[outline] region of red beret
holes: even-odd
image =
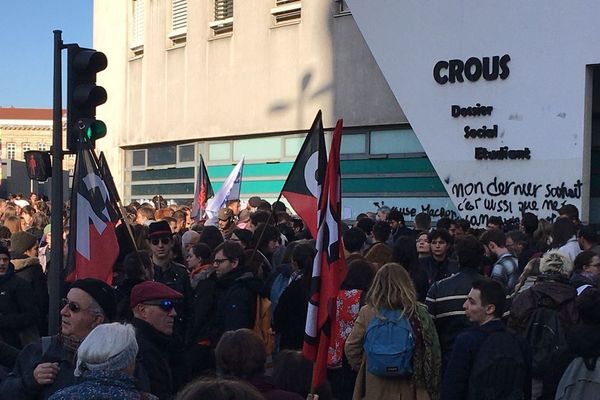
[[[145,281],[134,286],[131,292],[130,299],[130,307],[133,308],[137,305],[148,301],[169,299],[174,300],[183,298],[182,294],[161,283],[153,281]]]

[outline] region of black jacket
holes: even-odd
[[[288,285],[286,289],[284,290],[274,311],[273,318],[273,326],[276,333],[280,335],[280,349],[301,350],[303,343],[308,304],[308,296],[304,287],[302,279],[298,279]]]
[[[11,264],[6,273],[0,280],[0,335],[5,342],[14,347],[21,348],[21,342],[19,336],[20,332],[32,327],[37,328],[39,321],[39,315],[35,301],[31,301],[35,298],[31,285],[26,281],[15,274],[13,265]]]
[[[175,392],[172,370],[169,361],[169,351],[170,337],[159,332],[148,323],[140,319],[134,318],[132,323],[136,330],[136,337],[139,349],[137,358],[138,370],[136,375],[143,377],[139,380],[150,382],[150,393],[158,396],[161,400],[172,398]]]
[[[482,275],[472,269],[464,268],[458,273],[450,277],[434,283],[429,290],[426,300],[427,307],[434,320],[439,337],[442,353],[442,364],[444,368],[452,351],[455,338],[464,329],[473,326],[466,316],[463,306],[472,287],[472,283],[477,280],[482,278]]]
[[[429,256],[418,259],[422,269],[424,269],[427,274],[429,282],[429,286],[436,282],[451,276],[459,271],[459,265],[454,261],[447,257],[441,262],[436,261],[432,256]]]
[[[164,269],[154,264],[154,280],[164,284],[172,289],[181,293],[184,297],[181,302],[177,302],[175,307],[177,314],[175,321],[173,337],[174,341],[180,344],[181,348],[185,340],[185,336],[188,319],[192,313],[191,306],[192,292],[188,270],[181,264],[171,261],[168,266]]]
[[[212,321],[215,315],[216,304],[217,282],[216,276],[213,271],[203,271],[204,276],[198,280],[196,286],[193,290],[193,295],[191,300],[191,304],[193,312],[191,317],[188,321],[186,339],[188,345],[200,344],[209,345],[217,345],[209,341],[216,336],[214,323]]]
[[[15,267],[15,273],[20,277],[29,282],[34,292],[35,302],[38,308],[39,317],[41,317],[38,325],[40,329],[40,334],[45,336],[47,329],[47,317],[49,310],[49,304],[47,278],[43,271],[38,258],[36,257],[30,257],[23,255],[15,254],[12,258],[12,262]]]
[[[17,399],[21,400],[46,399],[58,390],[78,383],[73,374],[75,354],[65,348],[60,340],[58,336],[53,336],[46,352],[42,355],[42,339],[39,340],[25,347],[19,354],[13,370],[0,384],[0,399],[5,400],[12,400]],[[50,385],[39,386],[33,376],[33,371],[38,364],[48,362],[58,362],[60,369],[55,381]]]
[[[255,323],[256,311],[256,304],[257,296],[262,292],[263,286],[263,282],[243,267],[238,267],[217,280],[216,291],[216,306],[215,317],[213,321],[214,326],[213,333],[215,335],[211,341],[215,345],[225,331],[247,328],[252,329]]]

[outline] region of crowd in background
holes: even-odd
[[[177,399],[297,399],[311,396],[312,363],[301,356],[316,244],[303,223],[280,202],[271,203],[254,195],[246,202],[230,199],[213,220],[192,222],[190,206],[168,205],[160,195],[145,204],[134,202],[124,207],[126,222],[116,227],[120,251],[111,284],[85,278],[65,287],[59,335],[49,336],[47,270],[50,264],[51,229],[62,229],[66,244],[69,239],[68,211],[60,228],[49,226],[49,202],[32,193],[27,200],[18,195],[0,202],[0,399],[142,398]],[[313,391],[322,399],[430,399],[521,398],[526,399],[583,398],[600,387],[600,367],[595,368],[600,349],[600,240],[595,229],[580,222],[577,207],[564,205],[553,223],[528,212],[518,217],[519,226],[507,226],[500,217],[490,217],[486,228],[475,229],[464,219],[440,218],[434,225],[426,213],[417,214],[410,228],[399,209],[386,207],[361,214],[342,226],[347,273],[338,293],[327,360],[327,382]],[[410,354],[406,372],[377,372],[373,346],[381,343],[387,349],[399,345]],[[380,321],[391,321],[391,332],[400,332],[400,320],[408,337],[373,336]],[[551,335],[536,326],[554,328]]]

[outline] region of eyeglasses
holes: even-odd
[[[215,259],[213,260],[213,264],[221,265],[223,263],[227,261],[232,261],[228,258],[223,258],[225,259]]]
[[[158,243],[162,243],[164,245],[166,245],[170,243],[171,241],[171,239],[167,237],[163,237],[165,238],[161,238],[151,239],[151,243],[156,246],[160,244]]]
[[[162,311],[169,312],[174,309],[175,305],[173,301],[174,300],[166,299],[162,299],[164,300],[160,300],[144,302],[143,304],[147,305],[151,305],[160,307]]]
[[[76,313],[83,310],[80,305],[79,305],[76,303],[71,301],[67,298],[63,298],[61,301],[63,309],[66,305],[70,311]]]

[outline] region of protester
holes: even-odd
[[[169,360],[169,348],[174,329],[174,322],[176,314],[175,307],[175,301],[183,298],[182,294],[159,282],[145,281],[133,287],[130,299],[130,305],[133,311],[133,325],[136,330],[136,338],[139,346],[141,374],[150,385],[150,392],[161,399],[168,399],[174,395],[176,389],[172,366]]]
[[[223,236],[224,240],[229,240],[233,231],[236,227],[235,221],[234,219],[235,215],[231,208],[221,208],[218,212],[218,227],[220,231]]]
[[[0,385],[0,395],[7,399],[47,399],[54,393],[61,389],[77,383],[73,374],[75,368],[74,361],[78,347],[88,334],[97,326],[103,323],[109,322],[114,318],[116,311],[116,303],[113,289],[105,283],[95,279],[88,278],[75,281],[72,285],[63,302],[64,306],[61,310],[61,333],[55,336],[42,338],[24,348],[19,355],[13,370]]]
[[[520,276],[515,288],[513,295],[514,296],[532,287],[535,283],[537,279],[540,274],[539,268],[540,264],[540,259],[541,258],[537,257],[532,259],[528,262]]]
[[[138,346],[135,336],[135,332],[132,326],[117,323],[97,325],[83,341],[77,351],[77,360],[74,375],[80,377],[81,383],[62,389],[50,396],[49,400],[74,400],[84,398],[88,400],[137,399],[146,399],[151,400],[159,398],[148,393],[141,392],[135,387],[134,374]]]
[[[552,227],[552,249],[557,250],[566,256],[572,263],[575,258],[581,251],[581,249],[577,240],[576,235],[577,230],[575,225],[570,218],[557,218]]]
[[[430,252],[431,247],[428,235],[428,233],[424,231],[421,231],[421,232],[417,234],[416,244],[416,248],[418,255],[419,258],[422,258],[429,257],[431,253]]]
[[[441,229],[437,229],[429,233],[429,238],[431,253],[430,257],[419,258],[419,262],[422,269],[424,269],[428,276],[428,281],[429,285],[446,278],[458,272],[459,267],[457,263],[449,258],[449,254],[453,243],[453,239],[449,232]]]
[[[470,235],[464,235],[457,240],[455,247],[460,267],[458,273],[446,279],[434,283],[429,290],[426,301],[429,312],[433,317],[441,345],[443,366],[445,366],[453,349],[454,340],[461,331],[472,325],[466,316],[463,305],[472,287],[473,282],[483,278],[478,272],[484,255],[483,245],[474,237]]]
[[[266,350],[262,339],[249,329],[237,329],[239,330],[225,332],[221,338],[215,350],[215,356],[218,374],[223,377],[228,377],[242,380],[252,385],[263,395],[266,400],[299,400],[303,398],[295,393],[285,391],[280,389],[273,383],[272,378],[265,374]]]
[[[518,259],[506,248],[506,236],[500,229],[492,228],[484,232],[479,240],[484,244],[486,251],[486,255],[494,257],[496,260],[493,266],[491,274],[491,278],[501,283],[504,287],[508,294],[512,293],[519,277],[518,268]]]
[[[413,236],[414,231],[406,226],[404,218],[402,212],[396,209],[392,209],[388,215],[387,220],[390,223],[392,239],[394,243],[399,237],[404,236]]]
[[[415,287],[418,301],[424,302],[429,288],[429,283],[427,274],[420,266],[416,248],[414,244],[414,240],[412,236],[400,236],[393,247],[392,261],[403,266],[409,273]]]
[[[378,221],[373,225],[372,232],[374,241],[369,249],[365,252],[365,259],[370,262],[378,269],[385,264],[391,261],[393,249],[387,244],[391,231],[390,224],[385,221]]]
[[[440,380],[440,349],[436,331],[432,320],[425,307],[417,301],[414,287],[406,270],[398,264],[391,263],[383,266],[376,274],[371,288],[368,293],[366,306],[361,309],[352,331],[345,344],[345,350],[350,366],[358,372],[353,399],[385,399],[390,398],[415,399],[437,399]],[[385,344],[386,352],[403,352],[405,358],[398,360],[405,370],[395,369],[401,375],[393,377],[376,375],[370,367],[370,357],[377,355],[367,350],[370,344],[372,328],[379,325],[382,318],[396,321],[394,325],[405,330],[395,328],[394,332],[403,332],[403,335],[383,335],[390,343],[376,342],[379,347]],[[414,353],[413,357],[407,357],[410,352]]]
[[[178,394],[176,400],[197,400],[201,399],[220,400],[264,400],[264,397],[251,385],[241,381],[215,378],[202,378],[190,384]]]
[[[355,260],[364,260],[363,251],[366,241],[366,235],[361,229],[357,228],[351,228],[343,233],[343,240],[345,253],[345,257],[347,264]]]
[[[590,250],[585,250],[578,254],[573,263],[574,267],[573,273],[570,279],[570,282],[577,290],[578,295],[588,288],[597,288],[600,277],[600,256],[596,253]]]
[[[463,306],[467,317],[478,326],[466,329],[457,336],[444,376],[441,394],[441,400],[484,399],[492,400],[519,399],[531,399],[531,355],[527,344],[521,339],[507,331],[501,320],[505,309],[506,299],[506,292],[499,282],[486,279],[474,282]]]

